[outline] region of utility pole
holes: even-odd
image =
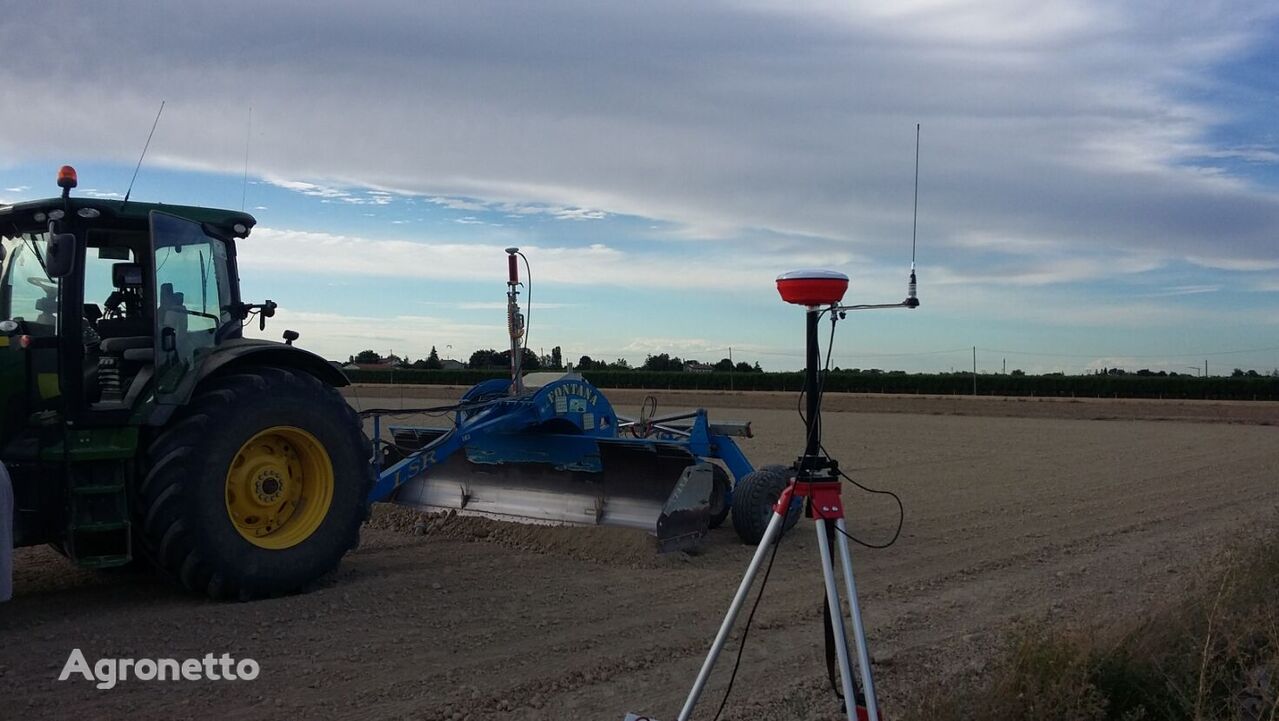
[[[977,372],[976,349],[974,345],[972,349],[973,366],[972,364],[973,382],[973,395],[977,396]]]
[[[730,364],[729,374],[730,382],[730,391],[734,390],[734,377],[735,367],[733,366],[732,351],[731,345],[728,349]]]
[[[1002,369],[1002,373],[1006,375],[1007,373],[1006,362],[1006,358],[1003,359]]]
[[[1209,360],[1205,359],[1204,366],[1204,371],[1203,375],[1205,378],[1208,377],[1208,361]]]

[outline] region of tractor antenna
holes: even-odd
[[[916,253],[919,171],[920,123],[917,123],[915,157],[914,198],[912,228],[912,251],[910,271],[906,304],[910,307],[918,307],[916,268]]]
[[[912,268],[914,267],[916,256],[917,221],[918,199],[919,173],[920,124],[917,123],[917,132],[915,154],[914,198],[912,234]]]
[[[127,203],[131,194],[131,190],[135,181],[157,126],[165,105],[165,101],[163,99],[160,106],[138,162],[122,203]]]
[[[249,162],[249,155],[251,138],[252,120],[252,109],[250,105],[248,112],[248,123],[246,131],[246,136],[244,166],[242,190],[242,202],[241,207],[242,213],[245,209],[247,194],[247,177]]]

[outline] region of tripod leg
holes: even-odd
[[[878,710],[867,644],[852,567],[851,554],[846,533],[845,520],[841,518],[835,521],[835,527],[839,532],[836,539],[839,546],[855,642],[857,647],[859,665],[869,721],[879,721]]]
[[[842,611],[836,583],[827,525],[829,521],[818,518],[815,522],[817,529],[817,537],[827,598],[831,611],[831,620],[841,677],[842,687],[848,721],[856,721],[856,701],[846,637],[844,630]]]
[[[689,695],[678,717],[678,721],[688,721],[703,691],[711,672],[734,625],[741,608],[749,593],[764,557],[771,552],[773,544],[782,529],[784,516],[780,513],[774,512],[733,600]]]

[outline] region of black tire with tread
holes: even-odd
[[[757,469],[738,480],[733,492],[732,515],[734,529],[743,542],[750,545],[758,545],[762,539],[772,516],[773,508],[789,480],[791,468],[779,465],[768,465]],[[796,504],[790,510],[783,524],[783,534],[795,526],[803,512],[801,504]]]
[[[710,511],[709,528],[714,529],[720,527],[731,511],[731,505],[728,500],[732,484],[728,473],[724,468],[711,463],[713,475]]]
[[[247,600],[298,593],[336,569],[342,557],[358,544],[360,527],[369,515],[368,495],[374,478],[368,459],[368,444],[357,415],[336,390],[304,372],[285,368],[249,366],[204,381],[190,401],[154,439],[148,447],[146,473],[138,489],[140,517],[147,554],[160,569],[176,577],[186,589],[213,597]],[[318,528],[306,539],[289,549],[272,550],[255,546],[238,533],[225,506],[226,471],[244,443],[264,429],[283,425],[307,430],[325,447],[333,467],[334,487],[330,509]]]

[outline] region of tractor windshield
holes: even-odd
[[[46,237],[44,233],[33,233],[3,240],[3,271],[0,277],[0,320],[13,320],[22,321],[28,334],[35,336],[56,336],[58,330],[57,313],[59,286],[57,280],[49,278],[44,267]]]

